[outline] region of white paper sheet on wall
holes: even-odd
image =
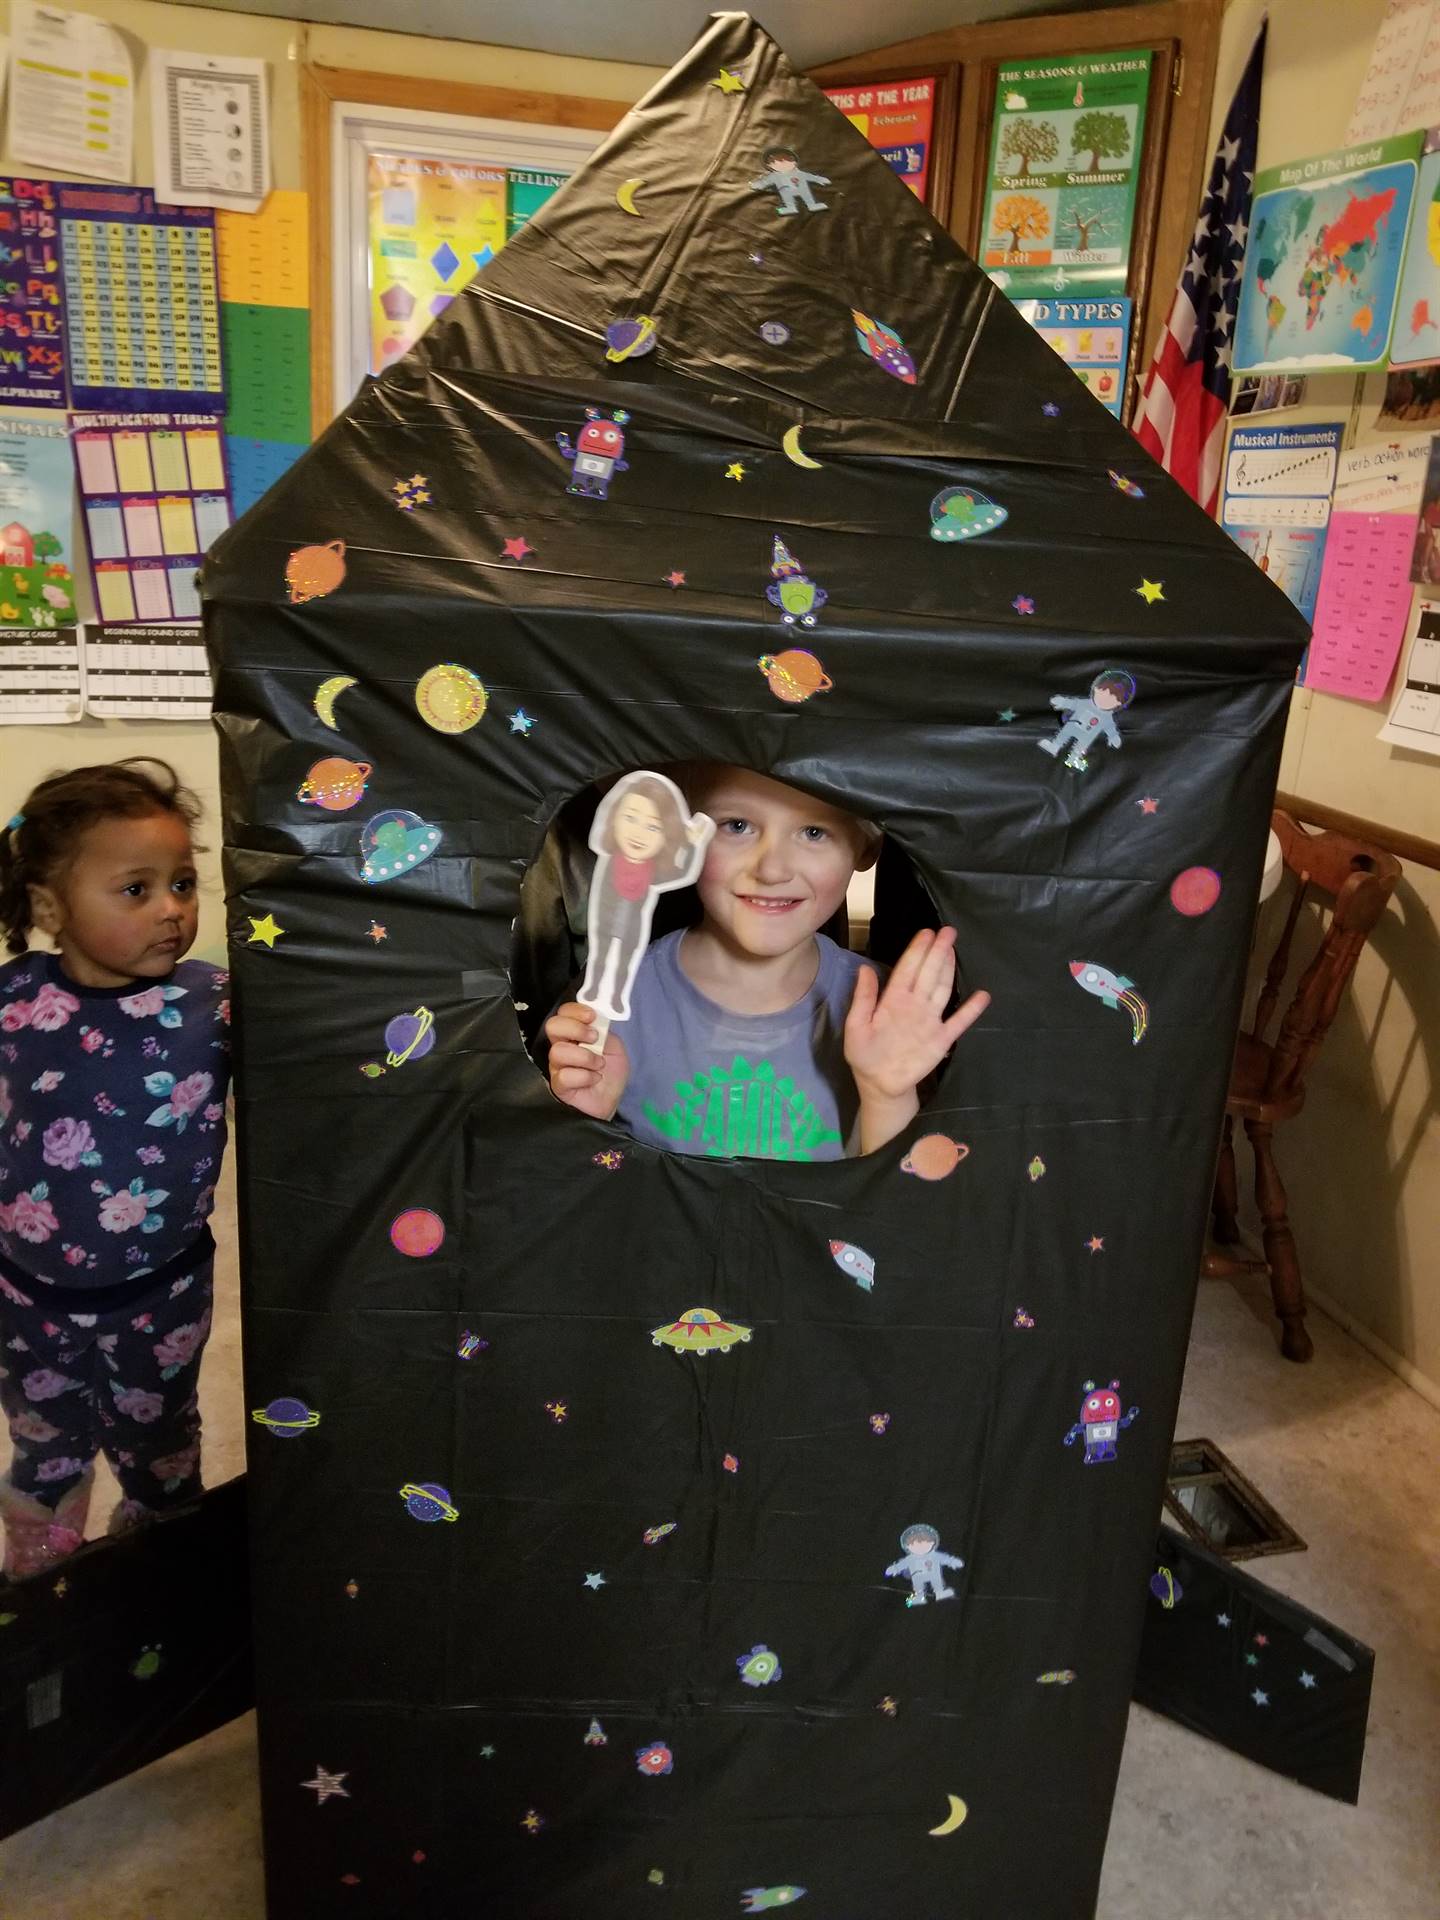
[[[1379,740],[1440,757],[1440,602],[1422,599],[1416,603],[1399,678],[1389,716],[1377,735]]]
[[[159,200],[178,205],[202,205],[249,213],[257,212],[270,185],[270,167],[266,61],[255,59],[155,50],[150,51],[155,194]]]
[[[78,629],[72,627],[49,630],[0,628],[0,724],[52,724],[79,721],[84,709],[84,667]]]
[[[1370,62],[1343,142],[1346,147],[1440,122],[1440,11],[1432,0],[1392,0],[1375,40]]]
[[[13,0],[11,11],[12,59],[8,143],[15,161],[69,179],[81,176],[122,182],[132,179],[134,80],[130,56],[123,37],[105,22],[86,14],[36,4],[36,0]]]
[[[85,711],[94,718],[208,720],[214,700],[208,660],[199,625],[110,626],[88,622],[84,629]]]

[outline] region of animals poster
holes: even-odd
[[[888,81],[843,88],[824,89],[827,98],[842,111],[922,202],[926,202],[938,81],[933,77]]]
[[[1392,367],[1410,367],[1440,358],[1440,127],[1433,127],[1425,135],[1397,304],[1390,360]]]
[[[11,416],[0,421],[0,627],[54,629],[73,626],[76,618],[75,586],[70,557],[74,483],[68,432],[64,416],[38,414],[27,419]]]
[[[1236,325],[1232,368],[1237,372],[1334,369],[1364,372],[1386,364],[1422,135],[1417,133],[1291,163],[1257,174]]]
[[[982,266],[1015,297],[1063,291],[1067,286],[1084,293],[1124,292],[1127,279],[1150,75],[1151,52],[1140,50],[1002,67],[997,74],[991,151],[981,234]]]

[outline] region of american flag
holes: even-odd
[[[1230,361],[1255,170],[1266,25],[1262,24],[1232,102],[1219,140],[1189,252],[1161,338],[1149,368],[1132,429],[1142,446],[1210,513],[1218,504],[1222,451],[1232,383]]]

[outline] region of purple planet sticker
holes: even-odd
[[[435,1042],[435,1026],[433,1013],[422,1005],[410,1013],[396,1015],[386,1025],[384,1036],[387,1051],[386,1066],[396,1069],[407,1062],[423,1058],[433,1049]]]
[[[407,1483],[398,1491],[411,1518],[429,1524],[458,1521],[459,1511],[453,1504],[448,1490],[435,1483]]]
[[[318,1425],[321,1419],[320,1413],[311,1409],[301,1400],[291,1397],[280,1397],[271,1401],[266,1407],[253,1410],[251,1415],[252,1421],[263,1426],[278,1438],[289,1438],[297,1437]]]

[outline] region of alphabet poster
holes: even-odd
[[[66,403],[64,352],[63,296],[54,187],[49,181],[4,175],[0,180],[0,260],[5,268],[0,280],[0,404],[63,408]]]

